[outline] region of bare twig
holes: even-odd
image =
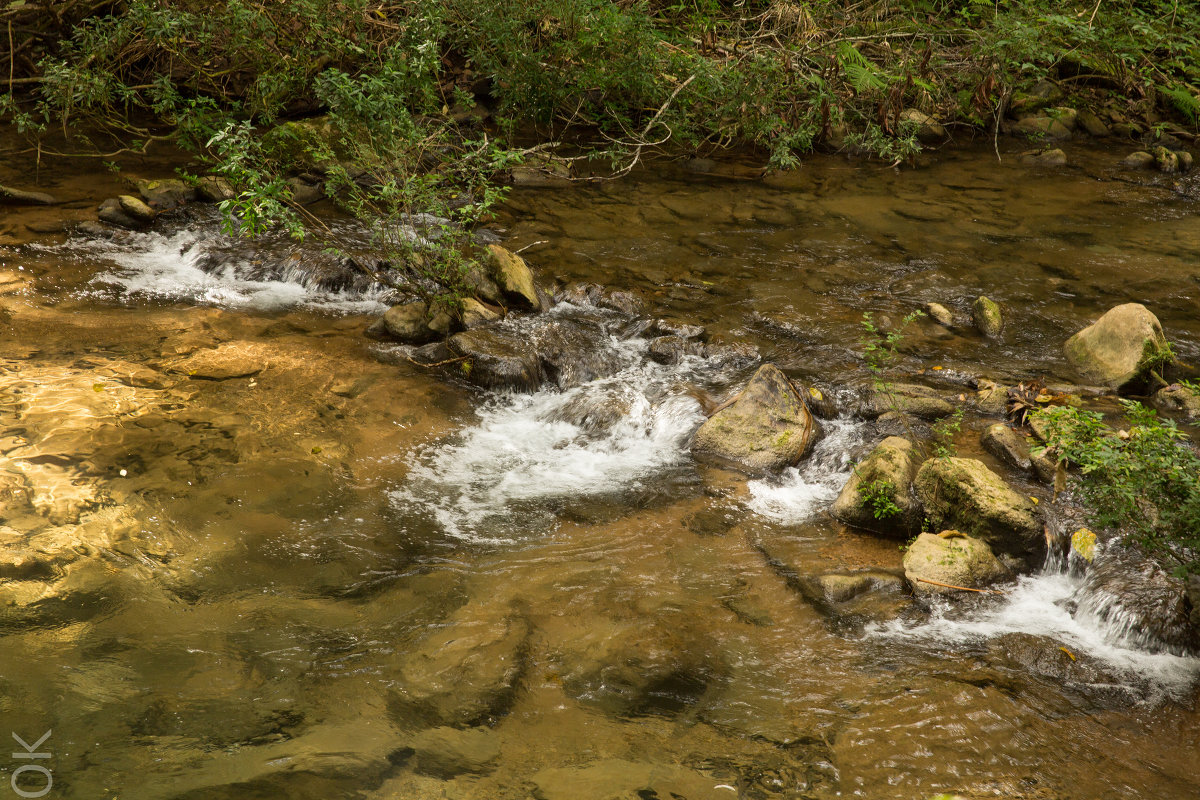
[[[632,160],[623,168],[606,179],[613,179],[627,175],[639,163],[642,151],[647,145],[654,146],[664,143],[670,138],[670,130],[665,138],[655,143],[646,143],[645,138],[666,110],[679,94],[685,88],[695,79],[696,75],[692,74],[678,86],[660,107],[642,130],[639,136],[640,141],[635,146]]]
[[[959,590],[987,594],[1005,595],[1003,591],[991,589],[977,589],[949,584],[918,577],[915,580],[932,585]]]

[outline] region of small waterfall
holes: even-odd
[[[494,393],[478,411],[478,421],[451,439],[417,451],[411,456],[405,485],[392,493],[393,504],[423,507],[446,533],[458,539],[479,542],[507,542],[552,523],[554,501],[618,496],[674,470],[691,471],[687,442],[704,419],[699,401],[692,395],[689,378],[705,367],[701,358],[687,358],[676,366],[663,366],[645,359],[645,339],[596,341],[623,365],[615,374],[564,390],[548,387],[530,394]]]
[[[823,422],[826,436],[816,444],[812,453],[800,466],[788,468],[780,476],[750,481],[749,486],[751,498],[748,504],[750,510],[766,518],[785,524],[794,524],[804,521],[828,507],[849,478],[853,464],[851,453],[862,441],[864,428],[861,422],[845,417]]]
[[[1137,627],[1130,615],[1088,589],[1086,578],[1052,564],[1039,573],[1020,577],[1014,586],[1004,588],[1005,596],[986,606],[972,604],[968,609],[945,599],[934,602],[929,619],[919,623],[895,621],[868,629],[869,636],[965,645],[1013,633],[1023,633],[1046,637],[1076,652],[1090,655],[1116,676],[1137,685],[1147,684],[1172,694],[1183,693],[1200,677],[1200,659],[1166,651]]]
[[[54,249],[60,256],[105,261],[112,267],[96,275],[91,282],[98,297],[114,290],[125,296],[178,301],[232,308],[275,310],[300,307],[339,313],[379,313],[386,309],[391,291],[375,285],[332,255],[277,234],[249,240],[230,237],[221,232],[214,210],[193,211],[194,220],[176,231],[120,232],[110,239],[73,239]],[[363,243],[362,234],[343,224],[345,241]]]

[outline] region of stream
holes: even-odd
[[[616,312],[568,303],[518,326],[583,315],[603,322],[593,348],[612,367],[604,378],[527,393],[488,392],[405,359],[405,349],[362,336],[392,298],[380,288],[328,280],[329,259],[316,244],[228,240],[213,209],[192,206],[148,231],[93,238],[51,231],[62,216],[83,218],[119,185],[116,176],[44,171],[41,186],[68,200],[61,208],[6,208],[0,218],[0,437],[0,724],[32,745],[44,733],[52,784],[0,756],[0,788],[81,800],[334,800],[924,799],[939,793],[1036,800],[1189,800],[1200,796],[1200,657],[1158,647],[1088,594],[1083,579],[1056,562],[1005,587],[1006,593],[918,605],[902,590],[899,543],[845,528],[826,514],[854,464],[882,434],[850,411],[848,388],[867,379],[859,343],[863,311],[888,324],[934,300],[965,316],[980,293],[1001,302],[1009,321],[1000,341],[919,319],[900,347],[910,379],[966,393],[969,379],[1071,381],[1061,342],[1117,303],[1142,302],[1158,316],[1181,359],[1200,363],[1200,176],[1122,172],[1118,150],[1080,149],[1063,169],[1023,165],[1015,155],[966,148],[905,171],[825,156],[784,177],[744,178],[713,162],[670,163],[613,183],[515,189],[492,229],[550,287],[586,282],[637,293],[654,315],[704,325],[713,339],[750,344],[800,383],[819,386],[840,406],[811,456],[779,476],[751,477],[691,457],[689,439],[708,413],[746,382],[759,362],[691,356],[660,365]],[[954,440],[959,452],[1003,469],[978,443],[990,419],[969,415]],[[1020,491],[1052,505],[1048,487],[1003,472]],[[838,594],[839,579],[867,574],[866,590]]]

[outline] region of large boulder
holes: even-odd
[[[955,529],[985,542],[993,551],[1031,561],[1039,559],[1045,552],[1045,539],[1032,502],[1016,492],[979,460],[967,458],[934,458],[925,462],[918,471],[915,486],[927,517],[935,527]]]
[[[1130,303],[1117,306],[1105,313],[1097,322],[1073,335],[1064,346],[1065,354],[1072,364],[1089,379],[1115,389],[1130,387],[1147,377],[1150,371],[1170,359],[1170,347],[1158,318],[1141,304]]]
[[[490,279],[498,286],[506,300],[518,307],[536,311],[545,310],[541,294],[539,293],[531,271],[524,260],[519,256],[498,245],[493,244],[488,246],[487,272]]]
[[[717,457],[757,473],[772,472],[798,463],[820,436],[820,427],[810,412],[802,395],[775,364],[764,364],[756,373],[735,400],[711,416],[697,431],[693,443],[693,452]]]
[[[917,469],[918,459],[911,442],[901,437],[889,437],[879,444],[869,456],[856,466],[831,509],[832,516],[849,525],[883,534],[905,538],[919,531],[922,518],[922,510],[913,493],[912,486]]]
[[[999,561],[985,542],[949,529],[939,534],[922,533],[908,548],[903,559],[905,575],[918,595],[954,594],[960,591],[951,587],[980,588],[1010,576],[1009,570]]]

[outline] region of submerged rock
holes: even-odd
[[[832,507],[831,512],[834,517],[851,526],[905,539],[920,530],[922,510],[913,493],[912,485],[917,471],[918,458],[910,441],[899,437],[889,437],[879,444],[870,455],[856,466]]]
[[[801,394],[775,364],[764,364],[734,401],[711,416],[694,435],[693,452],[717,457],[737,464],[754,472],[771,472],[798,463],[807,453],[820,435],[820,427],[810,412]]]
[[[938,584],[971,588],[981,588],[1010,576],[1009,571],[996,557],[985,541],[970,537],[953,530],[948,530],[938,534],[922,533],[908,548],[903,559],[905,575],[912,585],[915,592],[922,595],[941,595],[958,594],[959,590]]]
[[[1129,169],[1152,169],[1155,165],[1155,158],[1151,153],[1144,151],[1137,151],[1132,153],[1122,160],[1121,165]]]
[[[561,656],[563,689],[571,696],[615,716],[638,714],[675,714],[692,705],[726,675],[726,666],[721,655],[705,632],[694,624],[667,624],[658,620],[612,621],[597,617],[568,644]]]
[[[1159,367],[1170,358],[1169,345],[1158,318],[1141,304],[1129,303],[1112,308],[1093,324],[1072,336],[1063,347],[1069,361],[1089,379],[1118,390],[1128,388],[1146,378],[1151,370]]]
[[[705,346],[699,342],[687,340],[679,336],[661,336],[650,341],[647,353],[650,359],[662,364],[668,365],[678,363],[684,356],[704,356]]]
[[[1028,671],[1046,678],[1069,685],[1102,685],[1106,687],[1117,687],[1121,682],[1105,671],[1097,661],[1084,653],[1068,650],[1057,641],[1048,637],[1025,633],[1009,633],[991,639],[988,643],[988,652],[991,659],[1005,663],[1022,672]]]
[[[529,626],[523,618],[513,615],[499,615],[479,603],[457,611],[445,627],[436,630],[407,655],[401,667],[400,679],[395,683],[393,703],[401,708],[443,725],[468,726],[485,721],[507,708],[516,689],[516,683],[523,669]]]
[[[14,188],[0,185],[0,204],[13,205],[53,205],[58,202],[51,194]]]
[[[1045,550],[1045,539],[1033,503],[1027,498],[1017,493],[979,460],[967,458],[934,458],[925,462],[918,471],[915,486],[927,517],[937,527],[954,529],[984,541],[993,551],[1024,559],[1030,562],[1040,559]]]
[[[500,757],[500,745],[496,734],[485,728],[468,728],[439,727],[423,731],[415,737],[410,746],[414,752],[415,772],[447,780],[462,774],[482,774],[491,771]]]
[[[612,759],[604,759],[582,767],[565,767],[545,769],[532,775],[533,795],[536,800],[640,800],[676,798],[680,800],[729,800],[736,795],[718,786],[719,782],[700,773],[678,766]]]

